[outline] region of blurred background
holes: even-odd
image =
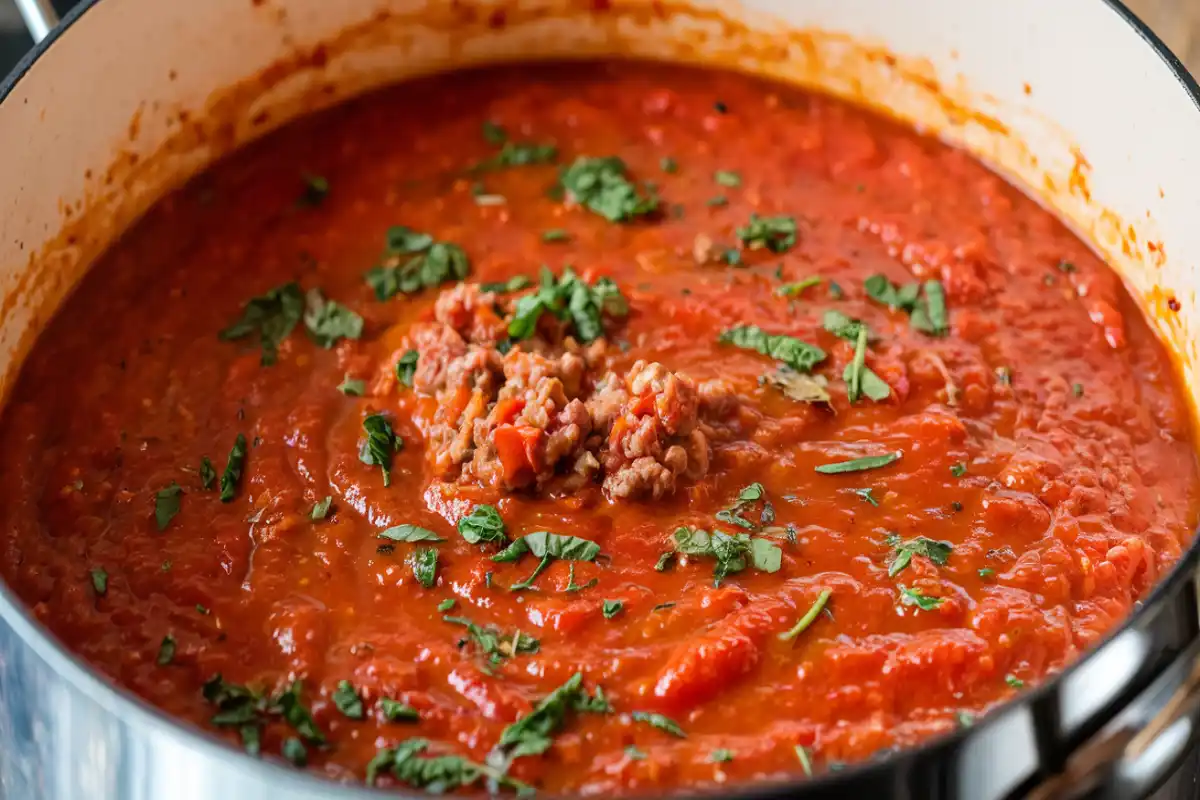
[[[1200,0],[1125,0],[1126,4],[1146,22],[1190,68],[1194,74],[1200,74]],[[0,0],[0,76],[7,74],[14,64],[31,45],[12,0]],[[62,14],[79,0],[52,0]]]

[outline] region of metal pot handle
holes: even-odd
[[[49,0],[15,0],[16,5],[35,44],[43,40],[59,22],[59,16]]]

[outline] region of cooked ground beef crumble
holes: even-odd
[[[566,333],[569,327],[549,314],[539,319],[535,337],[519,342],[509,342],[506,319],[517,298],[484,291],[479,285],[462,283],[444,291],[436,302],[433,320],[413,327],[410,342],[419,355],[413,388],[438,400],[426,430],[428,459],[439,479],[516,490],[567,492],[598,482],[609,499],[659,498],[673,493],[681,480],[697,481],[708,472],[714,442],[732,437],[739,400],[722,381],[697,382],[656,362],[641,360],[620,376],[607,368],[609,342],[602,337],[585,346]]]

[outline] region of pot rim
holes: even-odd
[[[772,797],[791,790],[834,790],[855,780],[880,775],[898,764],[937,756],[939,751],[949,752],[974,731],[987,729],[1025,703],[1034,703],[1052,694],[1105,644],[1139,624],[1191,577],[1200,561],[1200,526],[1188,547],[1166,577],[1157,582],[1146,599],[1118,626],[1109,631],[1102,640],[1045,683],[1024,692],[978,720],[975,725],[930,739],[917,746],[894,751],[885,757],[848,765],[846,769],[800,780],[779,780],[734,785],[692,794],[697,797],[727,796],[730,789],[744,797]],[[216,734],[169,714],[98,673],[36,620],[28,609],[0,577],[0,619],[58,675],[83,694],[126,721],[178,737],[182,744],[201,751],[206,757],[222,758],[238,751]],[[282,790],[319,790],[323,796],[349,800],[385,794],[375,788],[336,782],[306,771],[299,771],[274,760],[246,758],[240,768],[253,771]],[[1200,83],[1162,40],[1121,0],[1100,0],[1114,13],[1161,59],[1200,114]],[[99,4],[100,0],[80,0],[42,40],[34,45],[0,82],[1,105],[35,64],[84,15]],[[424,793],[385,793],[391,797],[424,798]]]

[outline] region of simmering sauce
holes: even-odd
[[[642,63],[509,67],[409,82],[293,125],[220,164],[159,204],[91,271],[34,347],[0,425],[0,571],[60,640],[123,687],[263,758],[283,759],[338,780],[437,789],[462,786],[617,794],[805,775],[948,732],[1061,670],[1119,622],[1181,555],[1197,517],[1197,470],[1190,421],[1168,358],[1116,276],[1051,215],[964,154],[836,101],[730,74]]]

